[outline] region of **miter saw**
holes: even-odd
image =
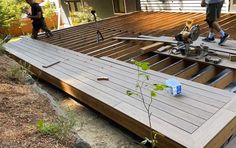
[[[200,58],[206,55],[207,55],[208,51],[208,47],[203,45],[197,46],[191,46],[192,42],[197,40],[200,34],[200,26],[196,24],[194,25],[193,23],[195,22],[192,20],[188,20],[187,19],[186,24],[183,30],[175,36],[176,41],[178,41],[177,44],[177,46],[172,49],[172,53],[177,54],[181,53],[182,55],[189,56],[197,56]]]

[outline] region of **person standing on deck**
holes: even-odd
[[[44,32],[45,30],[45,36],[48,37],[49,37],[53,36],[51,32],[48,28],[46,24],[43,16],[43,12],[41,6],[40,8],[39,4],[34,2],[34,0],[26,0],[26,1],[31,7],[31,13],[30,15],[28,12],[27,17],[34,21],[32,23],[33,28],[32,30],[32,34],[31,38],[36,39],[37,39],[39,30],[42,29]]]
[[[220,19],[221,9],[224,3],[224,0],[202,0],[201,5],[203,7],[207,7],[206,10],[206,21],[209,27],[209,32],[208,36],[204,39],[202,40],[206,42],[211,42],[215,40],[214,34],[214,30],[215,30],[220,33],[220,42],[217,44],[222,45],[226,42],[225,41],[231,36],[228,33],[224,32],[220,25],[219,25],[218,21],[219,17]]]

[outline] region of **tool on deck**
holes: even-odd
[[[68,58],[60,61],[57,61],[47,65],[43,65],[42,67],[44,68],[48,68],[60,63],[64,61],[68,60]]]
[[[205,62],[214,63],[212,64],[217,64],[221,62],[222,60],[222,59],[218,57],[214,57],[207,55],[205,58]]]
[[[100,33],[99,29],[96,16],[96,11],[95,10],[91,10],[91,14],[93,15],[96,27],[97,31],[96,33],[97,37],[96,35],[97,39],[97,43],[102,40],[104,40],[104,39],[101,32]]]
[[[186,24],[183,30],[175,36],[176,41],[178,41],[177,43],[177,47],[173,48],[174,52],[172,53],[176,54],[181,53],[182,55],[191,56],[199,56],[199,58],[201,58],[207,55],[208,51],[208,47],[203,44],[199,45],[201,46],[192,47],[190,46],[193,42],[197,40],[200,34],[200,26],[197,24],[193,25],[194,23],[194,21],[189,19],[189,20],[186,21]]]
[[[109,80],[109,78],[107,77],[97,77],[97,80]]]

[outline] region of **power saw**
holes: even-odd
[[[183,30],[175,36],[176,41],[178,41],[176,47],[172,49],[172,53],[176,54],[181,53],[182,55],[191,56],[197,56],[201,57],[205,56],[208,52],[208,47],[203,45],[197,46],[196,47],[190,46],[193,42],[197,40],[200,34],[200,27],[198,24],[194,24],[194,21],[190,19],[188,21],[187,19],[185,26]]]

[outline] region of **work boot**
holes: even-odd
[[[46,38],[52,37],[54,35],[50,32],[46,32],[45,34]]]
[[[231,36],[229,34],[225,33],[226,34],[222,37],[220,37],[220,42],[218,43],[220,46],[224,45],[222,44],[226,42],[226,40]]]
[[[213,42],[215,39],[214,35],[212,38],[207,37],[203,39],[202,40],[202,41],[207,42]]]

